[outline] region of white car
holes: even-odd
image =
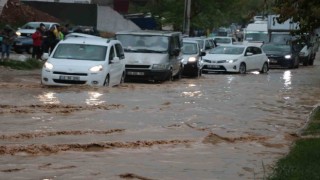
[[[16,31],[16,35],[19,36],[26,36],[28,37],[32,35],[36,30],[36,28],[40,27],[40,24],[42,23],[44,24],[46,29],[48,30],[49,29],[53,26],[56,26],[60,24],[55,22],[54,22],[29,22],[25,24]]]
[[[42,68],[41,83],[45,85],[64,86],[76,84],[81,84],[93,86],[112,86],[120,84],[124,82],[125,74],[125,58],[123,49],[121,43],[117,40],[111,40],[103,38],[73,37],[60,41],[50,55]]]
[[[268,58],[260,47],[243,45],[230,45],[226,46],[219,46],[213,49],[207,54],[203,58],[203,66],[202,73],[213,72],[234,72],[244,74],[248,71],[259,71],[262,73],[266,73],[269,69]]]

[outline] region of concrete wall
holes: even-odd
[[[98,6],[97,13],[97,29],[101,31],[114,32],[126,30],[139,30],[140,28],[135,24],[131,21],[126,19],[121,15],[117,12],[115,11],[111,8],[107,6]]]

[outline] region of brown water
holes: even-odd
[[[316,60],[315,65],[292,70],[282,69],[271,70],[268,74],[249,74],[245,75],[229,74],[207,74],[198,79],[185,78],[179,81],[167,82],[161,84],[143,83],[126,83],[122,86],[107,89],[82,86],[68,87],[41,87],[40,82],[40,71],[14,71],[2,68],[0,72],[0,179],[160,179],[170,180],[179,179],[261,179],[269,173],[276,160],[284,156],[293,142],[298,137],[297,132],[304,126],[313,107],[320,102],[320,59]]]

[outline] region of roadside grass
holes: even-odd
[[[274,170],[268,179],[273,180],[319,180],[320,178],[320,133],[320,107],[317,107],[312,113],[308,124],[304,130],[303,128],[302,137],[298,140],[297,140],[288,155],[278,161]]]
[[[27,70],[40,69],[42,66],[43,64],[44,63],[36,59],[35,59],[30,58],[25,61],[21,61],[13,60],[12,59],[0,62],[0,66],[9,67],[13,69],[22,70]]]

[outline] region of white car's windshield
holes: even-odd
[[[194,43],[183,42],[183,46],[182,50],[183,54],[197,54],[198,52],[197,45],[198,44]]]
[[[53,58],[60,59],[66,59],[81,60],[100,61],[104,61],[106,58],[107,47],[105,46],[94,45],[78,44],[59,44],[55,52],[54,53]]]
[[[164,53],[168,51],[169,47],[169,42],[168,37],[164,36],[156,35],[139,35],[123,34],[119,34],[118,36],[117,34],[117,39],[122,43],[125,52],[142,52],[149,53],[147,52],[154,53]]]
[[[244,47],[228,46],[219,46],[215,48],[210,51],[209,54],[226,54],[237,55],[242,54],[245,48]]]

